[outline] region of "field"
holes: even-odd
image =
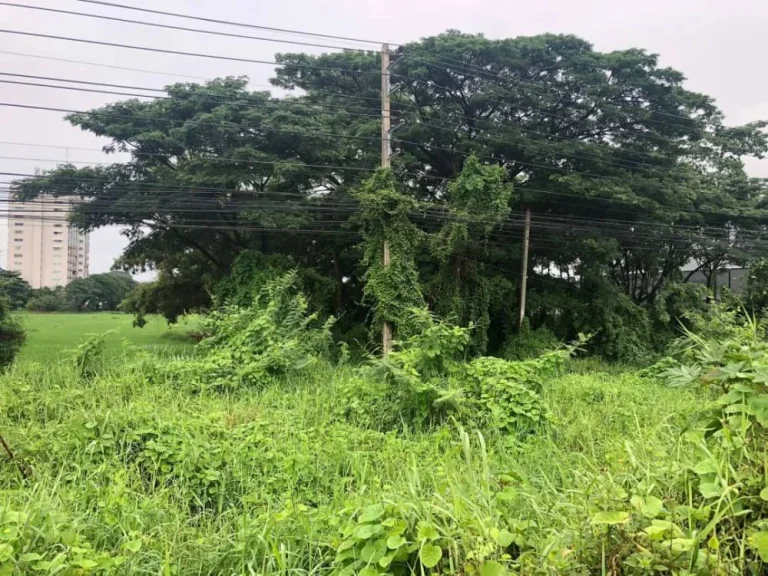
[[[43,361],[62,359],[72,349],[92,335],[107,333],[106,341],[111,349],[117,350],[129,345],[144,347],[151,347],[158,351],[165,349],[170,353],[188,346],[193,343],[188,334],[194,327],[194,320],[181,319],[178,325],[169,327],[162,317],[150,317],[143,329],[137,329],[132,326],[132,316],[124,314],[110,313],[21,313],[20,317],[29,341],[20,354],[20,361],[34,360]]]
[[[169,344],[183,351],[179,327],[168,330],[158,324],[132,333],[128,318],[119,315],[25,316],[30,335],[27,350],[0,382],[0,429],[16,459],[3,458],[0,475],[0,572],[54,574],[407,574],[446,573],[497,576],[511,572],[527,574],[737,574],[736,563],[727,563],[728,531],[705,531],[709,509],[693,487],[690,471],[700,464],[704,437],[691,427],[695,415],[713,399],[706,390],[694,387],[674,388],[632,370],[579,361],[507,364],[522,374],[533,366],[546,416],[535,426],[520,426],[533,414],[531,405],[510,403],[511,411],[526,408],[512,431],[461,416],[409,420],[419,413],[398,410],[391,383],[377,375],[376,369],[345,362],[316,362],[255,386],[232,388],[198,387],[190,364],[156,358],[157,346]],[[61,356],[93,331],[117,330],[105,351],[91,351],[77,363],[41,364],[34,361]],[[116,353],[123,337],[146,348],[130,357]],[[202,359],[220,379],[223,364],[210,358]],[[729,509],[722,495],[717,514]],[[742,550],[750,536],[740,535]]]

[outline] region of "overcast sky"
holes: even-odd
[[[618,0],[398,0],[377,3],[370,0],[281,0],[277,2],[240,0],[120,0],[124,4],[277,27],[401,43],[453,29],[499,38],[548,33],[573,33],[593,43],[601,51],[638,47],[661,55],[661,64],[681,70],[688,79],[687,88],[714,96],[726,116],[726,122],[734,125],[768,117],[768,75],[764,73],[765,35],[768,25],[768,0],[647,0],[643,2]],[[254,88],[265,88],[273,69],[269,66],[157,54],[0,33],[0,71],[5,72],[154,87],[174,82],[232,75],[249,75]],[[275,52],[310,50],[273,43],[218,37],[0,6],[0,28],[172,49],[272,60]],[[102,162],[115,160],[97,151],[105,142],[63,122],[61,113],[0,107],[0,171],[24,173],[55,166],[57,162]],[[116,98],[103,95],[0,84],[0,101],[82,110],[98,107]],[[16,0],[20,3],[196,27],[234,31],[227,27],[142,14],[70,0]],[[116,229],[102,229],[91,235],[91,273],[106,272],[127,242]],[[751,175],[768,177],[768,161],[749,161]],[[155,74],[66,62],[62,59],[162,72]],[[7,233],[0,217],[0,266],[4,266]],[[6,142],[47,145],[52,147],[22,146]],[[239,27],[235,32],[258,34]],[[61,59],[50,61],[28,55]],[[32,161],[7,159],[20,156]]]

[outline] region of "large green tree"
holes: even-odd
[[[432,298],[434,308],[483,324],[497,340],[509,331],[497,321],[514,301],[520,267],[521,209],[531,207],[533,218],[530,266],[532,302],[545,302],[534,293],[564,286],[565,293],[584,294],[578,285],[605,281],[635,304],[650,304],[670,280],[682,280],[679,267],[695,257],[708,269],[753,257],[760,250],[763,186],[745,176],[741,157],[765,153],[764,123],[729,128],[711,97],[686,90],[681,72],[659,66],[657,56],[635,49],[603,53],[574,36],[552,35],[495,40],[453,31],[403,46],[393,58],[393,147],[401,152],[392,165],[401,193],[417,202],[421,216],[413,219],[428,234],[442,229],[444,241],[460,223],[455,212],[473,212],[449,182],[457,180],[473,155],[477,174],[495,165],[498,190],[512,184],[515,192],[499,210],[476,219],[464,242],[443,242],[443,251],[429,250],[426,242],[413,257],[423,285],[432,286],[450,270],[460,270],[452,294],[479,299],[483,306],[471,312]],[[79,195],[91,201],[79,208],[74,221],[87,230],[114,223],[126,226],[130,244],[119,263],[125,269],[158,269],[159,282],[141,292],[144,300],[178,311],[206,305],[214,285],[227,275],[239,253],[248,250],[288,256],[294,264],[330,279],[335,286],[329,308],[359,322],[366,314],[361,281],[365,271],[353,221],[355,191],[379,164],[379,57],[377,53],[347,52],[321,55],[279,54],[274,85],[300,95],[278,99],[265,92],[249,92],[245,78],[168,86],[168,97],[150,102],[131,100],[69,117],[70,123],[113,141],[110,150],[129,151],[132,160],[104,167],[80,168],[65,166],[18,184],[17,191],[26,198],[42,192]],[[469,258],[483,265],[456,265]],[[552,271],[561,271],[563,281],[551,279]]]

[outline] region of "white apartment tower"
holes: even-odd
[[[7,269],[16,272],[34,288],[63,286],[76,278],[88,277],[89,271],[89,238],[87,233],[83,233],[69,225],[69,216],[74,199],[63,197],[41,196],[29,202],[14,202],[9,210],[8,227]]]

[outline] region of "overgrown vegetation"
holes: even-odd
[[[22,199],[47,194],[80,197],[72,222],[83,231],[120,224],[131,241],[116,265],[126,271],[156,270],[157,280],[134,289],[121,305],[142,325],[149,314],[160,314],[172,323],[186,313],[217,308],[225,298],[241,304],[267,279],[295,268],[312,309],[338,319],[333,332],[362,353],[378,345],[381,323],[391,321],[397,338],[406,339],[419,327],[408,326],[410,309],[425,306],[446,321],[471,329],[470,354],[500,354],[517,333],[523,209],[532,210],[527,319],[533,334],[551,333],[563,343],[592,332],[588,350],[614,362],[643,362],[664,351],[692,304],[688,298],[673,299],[687,306],[666,306],[664,294],[681,294],[697,270],[705,276],[707,291],[719,297],[718,272],[725,266],[751,264],[766,255],[759,233],[766,214],[764,181],[747,176],[743,158],[768,153],[764,121],[729,127],[711,97],[688,90],[682,73],[659,65],[657,56],[635,48],[604,53],[574,36],[556,35],[497,39],[451,31],[402,46],[402,53],[422,56],[392,59],[399,89],[392,94],[392,125],[397,127],[397,153],[389,171],[380,171],[380,62],[376,53],[280,54],[272,84],[290,95],[290,103],[267,92],[252,92],[245,77],[167,86],[167,96],[153,101],[128,100],[67,117],[71,124],[110,141],[111,149],[129,152],[130,160],[100,167],[66,165],[14,183],[13,192]],[[39,294],[28,304],[39,311],[57,307],[56,294]],[[67,298],[67,303],[89,309],[108,306],[101,299]],[[755,276],[749,298],[763,307],[764,292]],[[386,243],[391,255],[389,267],[382,260]]]
[[[0,377],[0,427],[15,456],[0,460],[1,569],[7,572],[136,573],[527,574],[763,574],[768,563],[768,527],[763,519],[768,501],[765,474],[767,341],[765,327],[740,309],[711,308],[688,318],[689,328],[661,363],[637,373],[572,358],[577,348],[559,346],[522,361],[470,355],[471,328],[449,324],[418,309],[411,311],[415,331],[387,357],[352,363],[344,348],[333,347],[329,323],[320,323],[297,288],[296,271],[267,280],[246,306],[225,306],[206,320],[205,337],[190,362],[163,359],[148,353],[114,356],[97,336],[72,351],[72,362],[56,365],[18,364]],[[523,357],[550,337],[535,337],[536,346],[517,345]]]
[[[754,264],[745,300],[717,289],[717,271],[726,263],[755,260],[762,249],[755,236],[764,215],[764,184],[746,177],[741,158],[768,150],[763,122],[729,129],[710,98],[684,90],[682,76],[638,49],[601,55],[576,37],[546,36],[499,41],[452,32],[405,47],[416,55],[423,46],[443,56],[431,66],[403,57],[393,112],[419,118],[402,126],[405,147],[392,169],[380,169],[372,114],[348,114],[347,97],[374,102],[380,79],[376,57],[370,54],[280,55],[274,85],[303,91],[294,110],[273,108],[270,94],[248,92],[244,78],[171,86],[168,99],[110,105],[105,113],[72,115],[69,120],[132,153],[131,162],[95,168],[62,167],[13,186],[21,198],[48,192],[98,201],[103,211],[77,204],[74,220],[82,229],[124,223],[131,241],[119,264],[127,270],[155,268],[157,281],[134,288],[121,304],[142,326],[153,313],[173,322],[188,310],[206,310],[197,348],[184,358],[161,357],[146,349],[114,354],[104,333],[71,348],[69,363],[18,363],[0,375],[0,423],[6,456],[0,466],[0,573],[403,575],[502,576],[508,574],[729,576],[768,573],[768,343],[763,315],[768,304],[768,266]],[[514,321],[519,285],[519,208],[533,209],[529,306],[520,330]],[[81,294],[82,284],[29,299],[47,305],[63,294],[79,309],[102,309],[106,300]],[[7,366],[22,339],[2,301],[0,319],[7,324]],[[391,354],[379,356],[375,338],[384,322],[392,322],[396,339]],[[496,80],[531,77],[551,89],[537,96]],[[690,286],[680,268],[693,260],[708,280],[705,288]],[[488,71],[470,80],[447,61]],[[188,199],[204,189],[217,210]],[[610,225],[591,218],[598,200]],[[435,126],[448,116],[450,130]]]

